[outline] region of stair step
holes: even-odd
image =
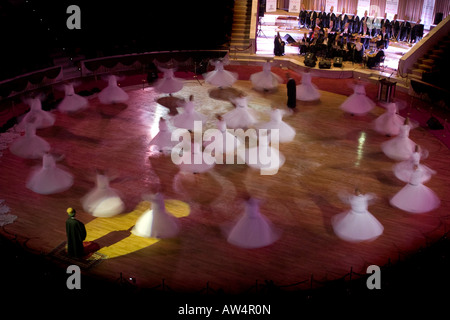
[[[420,79],[422,78],[422,74],[426,71],[425,70],[419,69],[413,69],[411,73],[412,74],[420,77]]]
[[[435,64],[435,60],[433,59],[420,59],[422,64],[428,65],[432,65]]]
[[[425,70],[428,71],[426,70],[430,70],[434,67],[429,65],[423,64],[418,64],[419,69]]]
[[[232,34],[231,39],[232,43],[234,41],[245,41],[243,40],[248,41],[250,39],[249,36],[250,35],[237,35],[233,36]]]

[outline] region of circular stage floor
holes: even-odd
[[[66,156],[61,162],[75,177],[75,184],[67,191],[52,195],[39,195],[26,188],[25,184],[32,167],[41,165],[39,160],[23,160],[4,150],[0,169],[2,197],[18,219],[2,228],[3,235],[14,235],[31,250],[43,253],[62,265],[78,264],[84,273],[115,281],[122,272],[124,277],[134,277],[138,287],[154,287],[164,281],[173,291],[196,292],[208,285],[215,289],[221,288],[228,293],[244,292],[258,281],[270,280],[281,286],[307,280],[312,276],[321,281],[339,278],[351,271],[364,274],[369,264],[383,265],[397,260],[399,256],[417,251],[425,243],[441,236],[447,228],[450,151],[425,129],[420,127],[411,131],[410,138],[429,151],[429,157],[422,162],[438,172],[426,185],[435,191],[443,203],[436,211],[423,214],[410,214],[391,207],[388,200],[405,185],[391,173],[394,162],[383,154],[379,145],[388,138],[371,130],[371,122],[385,110],[378,106],[368,115],[359,117],[345,114],[338,108],[347,96],[321,91],[321,100],[316,103],[298,103],[297,112],[286,115],[283,119],[297,131],[295,141],[279,145],[286,161],[277,174],[264,176],[246,165],[232,164],[217,165],[209,172],[196,175],[181,173],[169,157],[150,150],[149,142],[158,131],[158,117],[170,118],[174,109],[165,108],[174,100],[156,93],[152,87],[132,86],[125,88],[131,97],[126,104],[102,105],[95,96],[91,98],[89,109],[73,115],[56,113],[56,124],[50,128],[38,130],[38,135],[50,142],[53,152]],[[256,111],[261,121],[268,121],[271,108],[286,109],[286,88],[281,84],[276,93],[264,93],[253,90],[249,81],[238,81],[231,90],[222,91],[198,81],[185,81],[184,88],[172,96],[184,99],[194,94],[197,110],[209,117],[205,129],[215,127],[215,115],[231,110],[234,106],[226,99],[242,91],[249,96],[249,106]],[[384,225],[384,233],[373,242],[349,243],[339,239],[334,233],[330,221],[333,216],[349,209],[338,197],[341,192],[353,192],[356,185],[363,193],[372,192],[378,197],[368,210]],[[267,247],[256,249],[244,249],[228,244],[224,232],[243,212],[244,206],[240,196],[247,193],[262,200],[261,211],[282,233],[278,241]],[[182,227],[177,238],[163,240],[142,238],[129,232],[148,203],[142,201],[142,195],[159,189],[165,194],[168,206],[174,209]],[[96,169],[106,170],[113,179],[110,185],[119,191],[126,206],[124,213],[110,218],[96,218],[82,211],[80,199],[94,187]],[[61,252],[65,239],[66,207],[78,208],[78,219],[85,223],[88,233],[87,240],[96,242],[100,248],[91,261],[77,261],[64,258]]]

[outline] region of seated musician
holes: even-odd
[[[303,38],[299,41],[299,53],[302,54],[302,55],[307,53],[308,51],[309,53],[310,41],[310,40],[307,33],[306,32],[303,34]]]
[[[369,69],[371,69],[381,62],[385,55],[384,52],[384,45],[382,44],[380,44],[377,51],[372,53],[368,53],[367,55],[367,59],[366,64]]]
[[[335,39],[332,44],[331,48],[331,55],[334,57],[343,57],[342,43],[341,34],[339,33],[337,33]]]
[[[362,26],[360,34],[361,38],[361,42],[362,42],[365,49],[367,49],[369,48],[369,44],[371,37],[369,33],[369,30],[366,23],[363,23]]]
[[[389,46],[389,36],[386,30],[386,28],[387,27],[383,26],[380,33],[377,37],[377,46],[378,48],[380,44],[383,43],[385,49],[387,49]]]
[[[359,63],[361,63],[363,59],[364,51],[364,47],[362,42],[361,41],[361,37],[359,36],[357,36],[354,48],[353,56],[354,58],[354,62]]]
[[[313,32],[311,34],[310,39],[310,43],[309,50],[315,54],[316,54],[320,47],[319,45],[321,40],[319,39],[321,38],[320,33],[320,27],[315,27]]]
[[[352,59],[352,53],[350,49],[351,49],[350,42],[349,42],[347,37],[343,37],[342,44],[342,56],[344,61],[351,61]]]

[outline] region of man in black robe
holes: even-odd
[[[87,233],[84,224],[75,218],[76,212],[74,208],[68,208],[67,211],[69,217],[66,221],[67,248],[68,255],[75,258],[79,258],[84,256],[84,250],[83,241],[85,240]]]
[[[285,42],[281,37],[279,32],[278,31],[276,37],[275,35],[274,44],[274,55],[277,56],[283,56],[285,51]]]
[[[291,75],[287,74],[288,80],[286,84],[287,90],[287,95],[288,99],[287,100],[287,104],[288,108],[293,109],[297,108],[296,107],[296,83],[294,79],[289,76]]]

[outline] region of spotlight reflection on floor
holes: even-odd
[[[98,252],[104,254],[108,259],[118,257],[143,249],[160,241],[160,239],[154,238],[145,238],[137,236],[130,232],[137,220],[145,211],[151,207],[151,203],[147,201],[141,201],[132,212],[127,213],[108,218],[97,218],[86,224],[87,236],[86,241],[92,241],[97,243],[100,247]],[[178,218],[189,216],[190,208],[187,203],[177,200],[170,199],[165,201],[166,211]]]

